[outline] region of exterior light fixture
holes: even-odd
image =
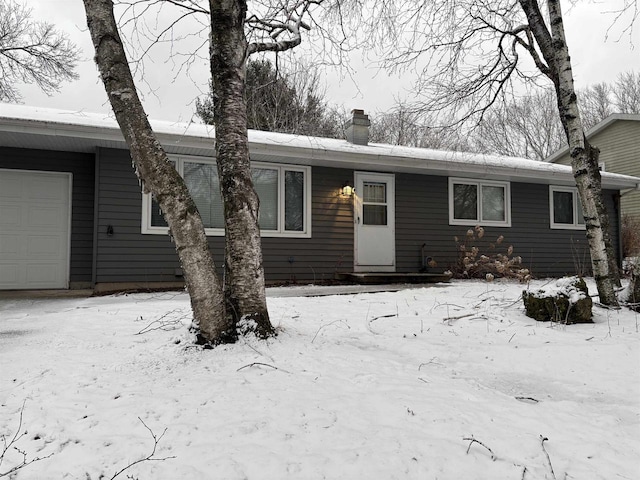
[[[342,187],[341,192],[343,196],[352,196],[355,191],[355,189],[351,186],[349,181],[345,181]]]

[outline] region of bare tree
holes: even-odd
[[[559,149],[568,145],[560,119],[556,113],[557,109],[554,89],[544,88],[497,104],[485,114],[483,120],[472,133],[473,148],[478,151],[543,160]],[[585,129],[589,129],[613,113],[640,113],[640,75],[633,71],[619,74],[615,82],[609,83],[605,82],[590,86],[577,92],[577,98]]]
[[[216,133],[216,161],[224,210],[225,238],[225,275],[223,288],[216,276],[201,219],[186,187],[171,165],[149,126],[136,90],[116,22],[112,0],[83,0],[102,78],[118,122],[129,145],[138,175],[159,204],[169,225],[184,270],[195,319],[203,341],[214,343],[233,341],[238,330],[266,337],[274,333],[267,310],[258,215],[259,200],[252,182],[248,150],[246,104],[244,98],[246,62],[251,54],[262,52],[283,52],[301,43],[301,31],[311,28],[304,20],[318,1],[302,0],[288,4],[258,4],[255,13],[247,14],[247,0],[212,0],[208,2],[196,0],[123,0],[118,3],[125,8],[120,18],[120,28],[130,27],[136,41],[150,41],[133,61],[136,68],[144,68],[142,61],[153,46],[167,41],[180,43],[207,31],[212,82],[216,97],[213,119]],[[198,59],[200,44],[184,56],[175,49],[173,53],[183,61],[181,69]],[[185,35],[177,35],[176,25],[184,19],[196,19],[196,26]],[[159,25],[165,8],[174,8],[167,25]]]
[[[143,183],[145,191],[151,192],[160,206],[167,221],[182,266],[194,316],[194,323],[205,341],[215,343],[232,341],[235,335],[234,327],[225,314],[222,287],[218,279],[206,239],[203,224],[185,183],[169,161],[167,155],[153,132],[139,98],[118,31],[111,0],[84,0],[88,25],[96,52],[95,58],[109,99],[134,161],[136,173]]]
[[[431,113],[450,111],[457,112],[454,123],[481,122],[491,107],[513,96],[516,81],[537,82],[541,74],[551,81],[555,92],[558,112],[571,153],[573,170],[585,217],[587,238],[590,248],[593,271],[602,303],[617,305],[614,288],[619,282],[617,264],[608,231],[608,217],[602,198],[600,174],[597,167],[598,150],[586,141],[575,89],[559,0],[445,0],[437,2],[403,2],[401,6],[394,0],[372,3],[368,9],[359,4],[349,12],[348,18],[369,34],[370,43],[382,43],[386,48],[386,66],[419,70],[415,89],[423,100],[419,106]],[[532,71],[531,64],[522,62],[523,53],[533,62],[538,72]]]
[[[435,117],[416,110],[403,103],[399,103],[389,111],[371,115],[371,121],[370,142],[425,148],[456,150],[464,150],[469,148],[464,136],[458,129],[447,127],[438,127],[443,123],[448,123]]]
[[[611,85],[605,82],[601,82],[590,86],[578,92],[578,102],[583,121],[583,126],[585,130],[589,129],[613,113],[615,113],[615,108],[611,98],[613,89]]]
[[[335,111],[329,107],[321,90],[319,73],[316,66],[299,64],[289,68],[273,65],[269,59],[250,59],[247,64],[245,96],[247,104],[247,125],[249,129],[337,138],[342,137],[342,132],[335,117]],[[198,99],[196,103],[196,112],[205,123],[214,124],[215,93],[212,89],[203,100]]]
[[[68,38],[66,34],[58,31],[51,24],[32,20],[32,11],[23,4],[10,0],[0,0],[0,101],[17,102],[22,100],[16,84],[23,83],[35,83],[41,90],[50,95],[57,90],[62,82],[77,79],[75,69],[80,53],[78,49]]]
[[[511,101],[497,105],[486,113],[483,120],[473,133],[474,149],[483,152],[543,160],[567,143],[563,129],[558,117],[554,91],[548,88],[535,91],[528,95],[516,97]]]
[[[613,89],[614,102],[617,113],[640,113],[640,71],[629,71],[619,74],[618,76]]]
[[[601,179],[598,163],[599,150],[589,144],[586,138],[577,101],[568,46],[566,42],[560,0],[547,0],[548,27],[537,1],[531,0],[518,0],[528,20],[527,41],[520,39],[538,67],[554,83],[560,117],[568,142],[574,175],[585,218],[587,240],[589,244],[593,271],[601,302],[607,305],[618,305],[615,287],[620,285],[618,268],[613,247],[609,233],[609,218],[602,198]],[[542,54],[542,59],[538,54],[538,49]]]

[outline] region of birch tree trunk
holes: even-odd
[[[569,146],[573,172],[585,218],[587,238],[590,250],[593,272],[601,302],[607,305],[618,305],[614,287],[619,285],[619,277],[613,247],[610,240],[608,215],[602,199],[601,177],[598,167],[598,150],[590,145],[585,137],[574,86],[571,62],[564,32],[563,19],[559,0],[547,0],[550,28],[550,32],[547,28],[537,0],[518,0],[527,17],[528,23],[548,67],[548,71],[543,71],[554,83],[560,116]]]
[[[168,159],[166,154],[153,132],[138,96],[114,17],[112,0],[84,0],[88,24],[95,50],[95,58],[112,108],[130,150],[136,173],[142,182],[145,192],[151,192],[163,211],[182,266],[196,326],[203,340],[215,344],[235,341],[235,327],[225,315],[222,287],[216,274],[213,260],[207,242],[202,221],[185,183]]]
[[[248,144],[246,106],[244,97],[246,64],[248,57],[248,45],[244,30],[247,7],[246,0],[210,0],[211,26],[210,54],[211,72],[215,95],[214,120],[216,136],[216,159],[224,208],[226,234],[225,253],[225,285],[224,290],[226,310],[234,323],[243,322],[243,327],[254,331],[259,336],[266,337],[274,332],[269,319],[266,302],[260,233],[258,222],[259,201],[252,182]]]

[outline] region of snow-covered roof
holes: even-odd
[[[614,123],[618,121],[640,121],[640,114],[631,114],[615,113],[610,115],[589,129],[586,133],[587,139],[607,128]],[[554,163],[569,152],[569,147],[563,147],[563,148],[555,152],[544,160],[547,162]]]
[[[383,144],[356,145],[345,140],[249,130],[249,141],[252,160],[277,159],[286,163],[395,172],[408,172],[452,176],[472,176],[478,178],[495,178],[536,183],[550,183],[573,184],[573,176],[570,167],[514,157],[407,147]],[[91,113],[82,111],[68,111],[11,104],[0,104],[0,145],[5,146],[38,148],[75,151],[92,151],[97,147],[124,148],[124,141],[116,121],[112,114]],[[152,126],[168,153],[214,156],[214,131],[212,126],[196,123],[175,123],[149,119]],[[603,186],[610,188],[636,188],[640,183],[639,178],[603,172]]]

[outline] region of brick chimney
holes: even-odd
[[[358,145],[367,145],[369,140],[369,131],[370,121],[368,115],[364,114],[364,110],[355,109],[351,111],[352,117],[345,123],[346,137],[348,142]]]

